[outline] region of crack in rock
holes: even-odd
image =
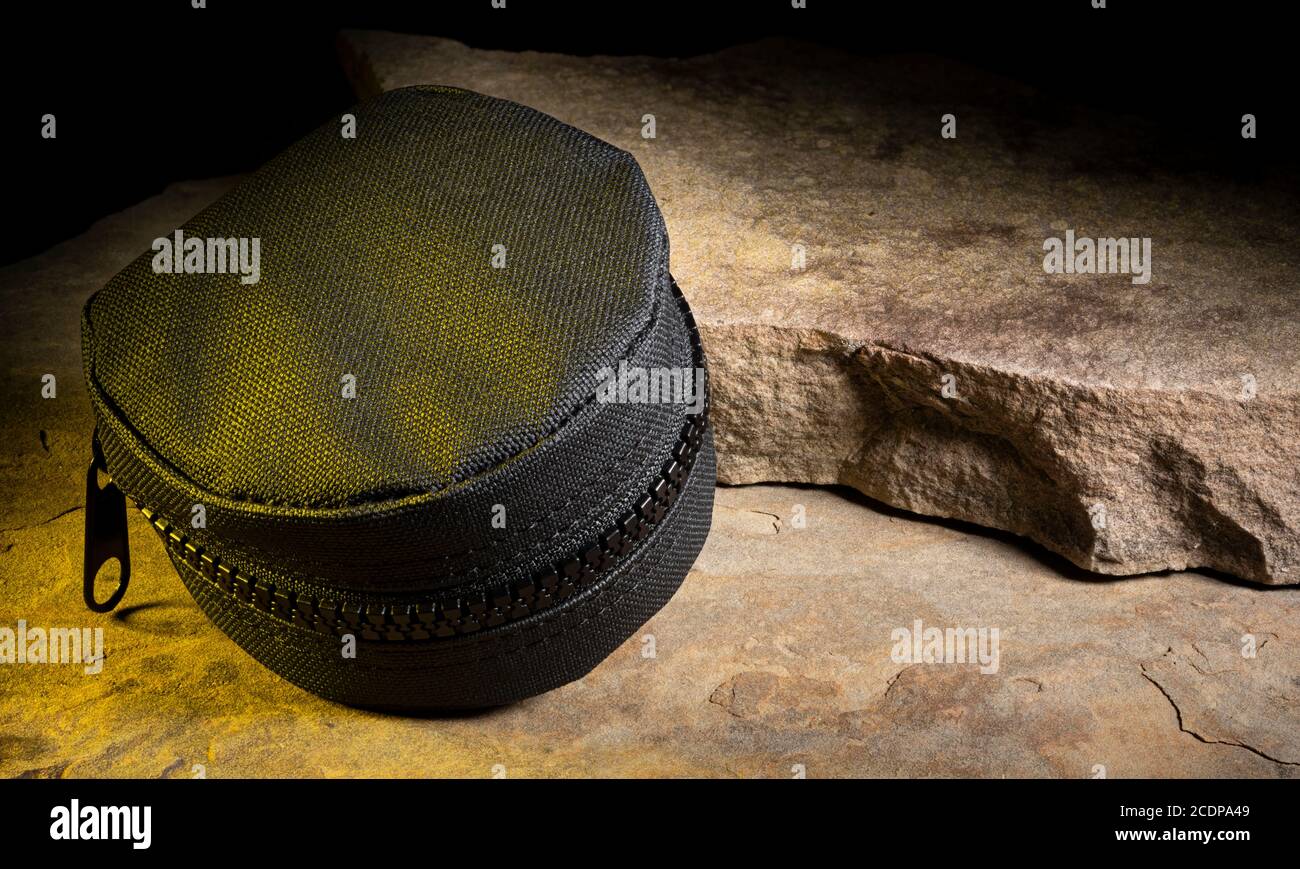
[[[68,508],[48,518],[30,524],[5,528],[0,528],[0,533],[12,533],[40,527],[51,523],[63,517],[84,509],[84,505],[76,505],[76,506]]]
[[[1285,766],[1300,766],[1300,762],[1289,761],[1274,757],[1263,751],[1251,745],[1241,741],[1224,740],[1208,738],[1186,726],[1181,708],[1170,693],[1152,676],[1147,672],[1145,663],[1142,667],[1142,674],[1166,699],[1175,713],[1179,730],[1191,736],[1204,744],[1230,746],[1244,749],[1270,762]]]

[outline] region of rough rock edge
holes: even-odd
[[[876,343],[857,343],[818,330],[703,322],[701,326],[713,376],[720,482],[734,484],[782,481],[848,485],[879,501],[918,513],[973,522],[1023,535],[1089,571],[1122,576],[1171,569],[1207,568],[1267,584],[1300,584],[1300,550],[1292,530],[1300,524],[1292,506],[1300,501],[1284,440],[1273,432],[1279,419],[1300,427],[1300,398],[1291,395],[1234,400],[1206,392],[1134,390],[1066,383],[964,363]],[[801,419],[801,430],[773,429],[765,420]],[[941,377],[953,374],[957,398],[943,398]],[[1106,510],[1102,528],[1093,521],[1097,504]],[[1225,442],[1224,431],[1239,433],[1235,442]]]

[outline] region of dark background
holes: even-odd
[[[788,0],[653,2],[649,0],[510,0],[504,12],[481,0],[256,3],[216,0],[196,11],[188,0],[72,4],[48,1],[21,16],[6,7],[5,98],[17,103],[0,114],[7,157],[6,222],[0,264],[26,258],[85,230],[93,221],[155,194],[173,181],[249,171],[354,101],[337,59],[335,37],[345,27],[443,35],[483,48],[593,54],[691,55],[767,36],[788,36],[866,54],[919,51],[945,55],[1020,79],[1064,100],[1145,117],[1159,124],[1171,164],[1188,170],[1186,150],[1195,152],[1193,169],[1229,173],[1258,184],[1296,176],[1294,27],[1284,5],[1250,0],[1208,3],[1108,0],[1106,10],[1093,10],[1090,0],[877,3],[808,0],[808,9],[792,10]],[[1245,111],[1259,118],[1260,134],[1245,159],[1238,128]],[[40,138],[40,117],[48,111],[57,115],[57,140]]]

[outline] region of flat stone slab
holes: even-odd
[[[131,512],[134,576],[125,605],[112,616],[90,615],[78,600],[81,510],[27,528],[0,533],[0,626],[104,627],[105,663],[94,676],[75,665],[0,665],[0,775],[46,777],[489,776],[672,776],[769,777],[915,776],[1154,777],[1208,776],[1295,777],[1300,764],[1300,589],[1260,591],[1192,572],[1104,582],[1060,569],[1017,542],[875,508],[851,492],[762,485],[718,490],[714,530],[695,568],[667,607],[585,679],[514,706],[458,718],[404,718],[348,709],[311,696],[264,669],[209,623],[194,605],[142,517]],[[995,673],[977,664],[896,661],[894,632],[918,621],[925,627],[999,630]],[[1248,635],[1256,656],[1242,657]]]
[[[28,262],[0,270],[0,395],[5,403],[0,465],[0,627],[103,628],[106,659],[98,675],[73,664],[0,664],[0,776],[480,776],[675,775],[780,777],[869,775],[1092,776],[1103,766],[1108,776],[1295,776],[1300,759],[1300,588],[1257,589],[1196,573],[1104,581],[1013,537],[915,517],[874,504],[851,491],[764,485],[719,488],[711,538],[679,593],[645,628],[583,680],[525,703],[465,718],[407,719],[347,709],[315,698],[266,671],[209,623],[190,599],[157,539],[137,512],[130,511],[133,577],[126,601],[111,617],[88,613],[80,600],[82,493],[91,419],[80,377],[78,319],[83,300],[140,251],[221,194],[234,179],[180,184]],[[999,630],[997,669],[984,674],[980,664],[897,661],[895,632],[919,621],[926,627]],[[56,373],[57,397],[40,399],[41,374]]]
[[[1022,534],[1094,572],[1124,574],[1204,566],[1262,583],[1300,583],[1300,290],[1300,214],[1288,191],[1265,183],[1246,187],[1167,163],[1171,148],[1140,123],[1054,104],[1026,87],[981,71],[925,56],[866,59],[797,43],[765,42],[684,60],[479,51],[439,38],[347,31],[340,45],[359,93],[429,83],[459,86],[528,104],[626,149],[638,158],[664,211],[673,245],[672,268],[701,321],[715,381],[720,478],[726,482],[787,481],[847,484],[883,502],[924,514],[954,517]],[[1151,280],[1136,284],[1130,274],[1046,274],[1044,243],[1069,231],[1082,238],[1151,238]],[[1207,119],[1207,139],[1235,135],[1237,118]],[[952,113],[958,138],[942,139],[940,118]],[[803,247],[805,267],[795,270],[796,244]],[[651,114],[656,137],[642,138]]]

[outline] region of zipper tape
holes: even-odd
[[[585,551],[558,562],[516,584],[502,586],[485,593],[428,597],[405,603],[348,603],[282,590],[225,563],[219,557],[191,541],[171,523],[147,507],[139,508],[163,537],[169,551],[224,594],[280,620],[329,636],[352,634],[367,641],[431,641],[470,634],[542,612],[594,585],[600,577],[626,558],[662,522],[679,497],[702,446],[706,425],[705,421],[687,423],[670,459],[646,493],[610,528],[595,537]]]

